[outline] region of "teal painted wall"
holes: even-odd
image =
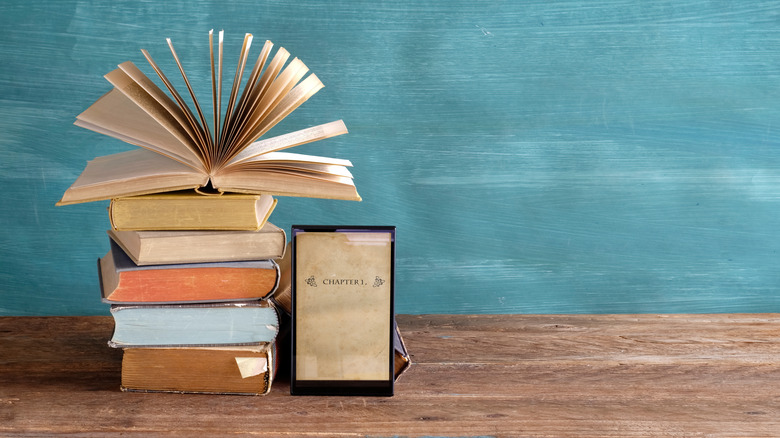
[[[149,71],[139,50],[146,47],[173,77],[164,38],[171,37],[196,82],[205,84],[207,30],[225,29],[229,45],[226,59],[233,60],[244,32],[273,41],[304,61],[327,87],[293,114],[276,132],[344,118],[351,134],[297,150],[351,159],[363,203],[282,198],[271,221],[288,230],[292,223],[392,224],[398,226],[397,309],[400,313],[505,313],[780,312],[780,7],[779,1],[440,1],[149,1],[5,0],[0,7],[0,150],[4,159],[0,177],[0,315],[107,314],[107,306],[99,302],[95,260],[108,250],[106,203],[53,207],[90,158],[132,148],[124,143],[72,126],[73,118],[110,87],[101,76],[128,59]]]

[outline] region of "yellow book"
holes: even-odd
[[[220,195],[204,195],[192,190],[118,198],[112,199],[109,208],[109,217],[113,230],[261,230],[278,202],[272,195],[256,195],[228,193]]]

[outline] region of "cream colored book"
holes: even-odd
[[[210,196],[205,196],[192,190],[116,198],[112,199],[109,208],[109,218],[113,229],[122,231],[131,230],[259,230],[265,224],[276,205],[276,199],[270,195],[257,195],[228,193]]]
[[[128,231],[108,230],[109,237],[120,246],[137,266],[185,263],[199,263],[233,261],[277,259],[283,256],[287,244],[285,231],[268,221],[259,231]]]
[[[159,87],[129,60],[105,76],[114,87],[77,117],[76,125],[141,147],[137,149],[92,159],[57,204],[61,205],[188,189],[207,188],[215,191],[353,200],[360,200],[349,167],[353,166],[349,160],[284,152],[288,148],[348,133],[347,127],[339,120],[260,140],[263,135],[324,86],[320,81],[297,57],[288,62],[290,53],[280,47],[272,57],[273,43],[266,40],[249,75],[244,75],[253,37],[250,33],[245,35],[224,116],[222,112],[223,35],[220,31],[215,51],[214,33],[209,32],[213,116],[208,119],[201,107],[170,39],[168,45],[186,86],[194,112],[146,50],[141,51],[168,92]]]

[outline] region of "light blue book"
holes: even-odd
[[[279,321],[275,308],[266,302],[252,301],[250,302],[198,304],[170,305],[116,305],[111,307],[111,313],[115,322],[115,331],[108,345],[115,348],[178,346],[250,345],[274,341],[279,329]]]

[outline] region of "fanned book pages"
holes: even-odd
[[[141,148],[93,159],[57,203],[62,205],[186,189],[211,191],[353,200],[360,200],[349,168],[353,165],[349,160],[284,152],[288,148],[348,133],[345,124],[340,120],[260,140],[274,126],[324,86],[319,80],[297,57],[288,62],[291,54],[281,47],[272,55],[273,44],[266,40],[250,72],[245,75],[253,38],[250,33],[245,35],[231,89],[224,97],[222,84],[223,33],[219,32],[216,44],[213,31],[208,40],[211,71],[213,113],[209,118],[200,106],[171,40],[166,40],[195,109],[191,108],[145,49],[142,53],[166,89],[167,93],[129,60],[104,76],[114,87],[76,118],[76,125],[125,141]],[[223,99],[228,102],[222,115]]]

